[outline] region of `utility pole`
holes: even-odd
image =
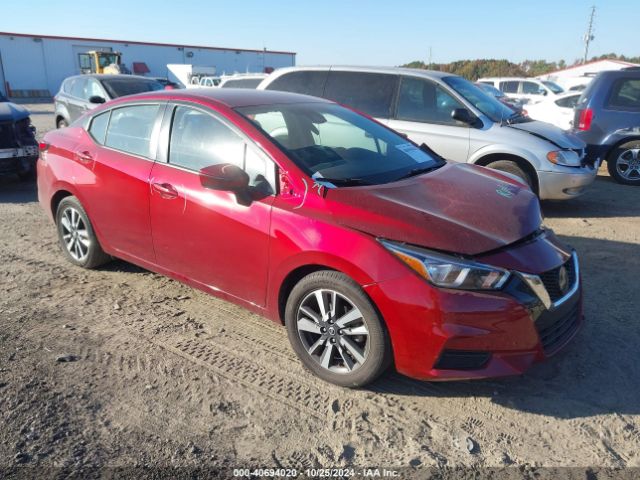
[[[586,63],[588,59],[588,53],[590,42],[595,38],[593,34],[594,30],[593,25],[596,7],[592,6],[587,32],[584,37],[585,46],[584,53],[583,63]]]
[[[431,69],[432,61],[432,48],[430,45],[429,50],[429,56],[428,61],[429,59],[428,65],[428,69]]]

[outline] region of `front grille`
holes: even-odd
[[[458,370],[475,370],[480,369],[486,365],[491,356],[489,352],[479,351],[447,350],[444,350],[433,368],[439,369]]]
[[[14,126],[13,122],[2,122],[0,125],[0,149],[7,148],[14,148],[17,146],[15,136]]]
[[[578,327],[580,311],[580,304],[578,300],[569,305],[556,311],[545,311],[536,321],[536,328],[538,332],[542,346],[546,354],[551,354],[558,350],[574,333]]]
[[[539,275],[547,291],[552,302],[555,302],[565,295],[574,287],[577,280],[576,276],[575,265],[572,257],[562,265],[552,270],[543,273]],[[560,273],[563,268],[566,270],[568,281],[566,286],[563,290],[560,283],[561,279]]]

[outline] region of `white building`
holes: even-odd
[[[601,71],[618,70],[629,67],[639,66],[639,65],[624,61],[609,59],[603,59],[570,67],[543,75],[536,77],[539,79],[552,81],[558,84],[566,90],[575,87],[588,84],[595,75]]]
[[[122,52],[122,61],[129,70],[134,71],[133,64],[144,64],[149,69],[147,76],[167,77],[167,64],[189,64],[205,67],[215,67],[217,74],[240,72],[262,72],[277,68],[295,65],[295,52],[197,46],[129,41],[8,33],[0,32],[0,93],[8,94],[15,97],[48,97],[56,94],[61,83],[66,77],[80,73],[79,59],[78,54],[92,50]]]

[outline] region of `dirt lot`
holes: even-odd
[[[390,373],[368,390],[352,391],[321,383],[302,368],[289,347],[284,329],[240,308],[124,262],[116,262],[96,271],[83,271],[66,262],[58,248],[54,230],[37,203],[35,185],[0,179],[0,470],[28,466],[57,466],[68,472],[91,466],[185,466],[284,467],[381,466],[394,467],[527,465],[526,469],[551,466],[640,467],[640,330],[637,316],[640,263],[640,189],[614,184],[604,168],[586,196],[567,203],[544,205],[545,223],[576,248],[581,258],[585,290],[586,325],[566,352],[521,377],[490,381],[451,383],[421,383]],[[30,105],[40,133],[53,125],[51,104]],[[64,354],[73,362],[56,361]]]

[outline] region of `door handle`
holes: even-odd
[[[75,155],[76,160],[82,163],[88,164],[89,163],[93,162],[93,158],[91,154],[87,151],[83,151],[81,152],[76,152]]]
[[[153,190],[160,194],[161,197],[167,199],[173,199],[178,197],[178,191],[171,184],[167,183],[152,183],[151,185]]]

